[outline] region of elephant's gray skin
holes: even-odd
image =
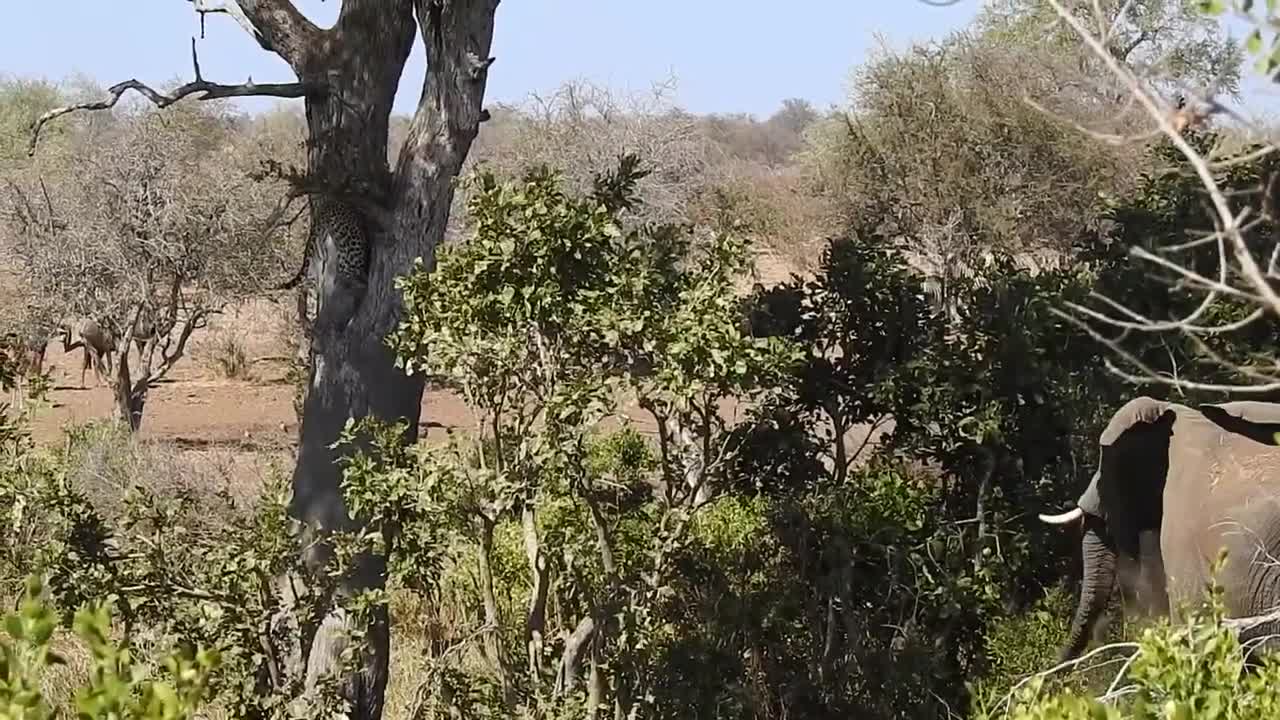
[[[1199,602],[1208,583],[1210,566],[1225,548],[1228,562],[1218,576],[1229,618],[1264,615],[1280,606],[1280,457],[1280,403],[1236,402],[1191,407],[1140,396],[1119,408],[1101,435],[1100,465],[1074,509],[1056,516],[1040,516],[1043,521],[1063,525],[1083,521],[1082,551],[1084,569],[1078,606],[1060,660],[1074,659],[1084,651],[1114,589],[1118,568],[1122,585],[1135,592],[1143,609],[1164,614]],[[1241,641],[1275,634],[1280,627],[1273,622],[1243,631]]]

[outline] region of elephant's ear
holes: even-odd
[[[1170,407],[1170,403],[1145,396],[1140,396],[1129,401],[1116,412],[1101,435],[1099,441],[1100,445],[1105,446],[1113,445],[1126,431],[1139,423],[1153,423],[1160,419]]]
[[[1238,401],[1218,404],[1202,404],[1196,408],[1202,415],[1226,431],[1252,440],[1265,445],[1274,446],[1280,445],[1280,404],[1254,401]]]

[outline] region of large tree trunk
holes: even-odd
[[[416,441],[424,385],[421,377],[408,377],[398,368],[382,340],[401,318],[401,303],[393,279],[408,272],[417,256],[433,266],[434,248],[443,238],[453,194],[452,181],[461,169],[481,119],[496,0],[344,0],[337,23],[331,30],[316,29],[285,0],[238,0],[259,32],[259,42],[288,61],[303,83],[327,84],[327,93],[307,96],[306,110],[310,139],[307,174],[324,186],[358,198],[354,204],[368,213],[371,248],[368,283],[362,297],[323,297],[314,324],[313,356],[303,413],[290,512],[315,534],[354,527],[362,521],[349,518],[340,491],[341,473],[333,445],[348,419],[408,420],[407,441]],[[384,610],[366,630],[369,649],[358,675],[342,683],[356,718],[378,718],[382,711],[389,656],[389,631]],[[416,28],[427,48],[428,68],[418,108],[393,173],[386,164],[389,116],[404,64],[414,41]],[[309,682],[337,671],[350,619],[335,611],[321,621],[305,658]],[[385,558],[365,556],[342,582],[340,593],[345,597],[385,584]],[[326,562],[330,550],[322,544],[308,542],[307,564],[314,568]],[[355,310],[349,317],[326,317],[335,307]],[[339,286],[335,295],[352,291]]]
[[[198,77],[166,95],[131,81],[113,85],[107,102],[81,103],[48,111],[35,122],[29,152],[34,152],[40,128],[55,117],[77,110],[102,110],[113,106],[126,90],[137,90],[162,107],[194,93],[208,99],[262,95],[305,99],[309,134],[306,178],[292,178],[303,192],[333,195],[365,212],[370,236],[370,268],[364,282],[338,283],[326,243],[314,248],[324,275],[316,284],[322,291],[313,325],[312,352],[290,511],[307,529],[305,563],[313,568],[323,565],[332,551],[320,541],[329,531],[354,529],[363,521],[349,518],[340,491],[341,474],[333,445],[348,419],[374,418],[389,422],[408,421],[407,441],[416,441],[424,382],[397,369],[382,339],[399,321],[402,307],[393,280],[411,270],[416,257],[433,267],[435,246],[444,238],[455,180],[485,114],[482,109],[497,0],[343,0],[335,26],[322,30],[300,13],[290,0],[190,0],[198,13],[228,14],[266,50],[280,56],[298,76],[298,83],[223,85]],[[341,678],[356,717],[375,718],[381,716],[389,650],[387,619],[383,613],[366,630],[371,649],[358,676]],[[387,167],[388,119],[403,70],[417,32],[426,48],[427,70],[416,112],[393,173]],[[318,628],[305,655],[307,679],[312,682],[337,670],[350,620],[337,610],[307,626]],[[339,594],[347,597],[385,584],[385,558],[365,557],[342,581]],[[120,407],[135,417],[133,404],[120,393]]]

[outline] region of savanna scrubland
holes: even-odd
[[[132,94],[108,109],[75,111],[31,127],[49,109],[110,97],[91,82],[6,77],[0,85],[0,323],[7,334],[0,379],[15,392],[0,430],[0,595],[13,610],[0,648],[0,718],[44,718],[52,707],[91,718],[278,717],[345,712],[368,718],[594,717],[643,718],[1262,718],[1276,715],[1280,664],[1247,669],[1220,601],[1183,623],[1126,612],[1118,593],[1098,652],[1059,666],[1080,583],[1079,535],[1036,519],[1073,504],[1097,467],[1099,436],[1113,411],[1138,394],[1187,402],[1272,398],[1280,301],[1271,290],[1276,245],[1269,129],[1226,111],[1243,75],[1270,69],[1264,37],[1231,40],[1211,16],[1223,3],[1067,2],[1074,26],[1049,2],[1005,0],[987,4],[972,27],[930,44],[879,54],[852,71],[851,95],[841,108],[787,99],[773,116],[695,115],[678,108],[667,83],[635,95],[577,80],[515,104],[478,104],[476,71],[445,45],[417,114],[317,139],[328,94],[248,115],[226,100],[190,97],[162,108]],[[365,304],[336,332],[311,289],[274,291],[298,269],[309,225],[303,194],[398,197],[365,205],[376,240]],[[112,340],[111,361],[81,377],[75,320],[92,318]],[[456,2],[422,22],[449,37],[483,21],[485,2]],[[304,28],[276,27],[263,46],[302,66]],[[332,188],[344,171],[376,188]]]

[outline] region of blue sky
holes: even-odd
[[[678,80],[677,101],[693,112],[740,111],[768,115],[788,96],[806,97],[820,106],[842,101],[848,71],[876,46],[878,32],[896,48],[959,28],[975,15],[982,0],[962,0],[953,7],[932,7],[917,0],[797,0],[789,4],[765,0],[503,0],[499,7],[488,93],[490,100],[519,101],[530,91],[549,91],[565,80],[582,77],[615,87],[641,90],[673,73]],[[190,37],[200,34],[197,16],[184,0],[130,0],[124,3],[89,0],[6,0],[5,22],[0,25],[0,72],[58,79],[79,71],[105,84],[132,77],[152,83],[190,75]],[[229,17],[210,15],[199,49],[203,75],[213,81],[240,82],[249,74],[257,81],[292,79],[286,64],[260,49]],[[422,49],[417,46],[397,97],[397,111],[410,111],[417,99],[423,64]],[[340,0],[294,0],[312,20],[328,26],[336,16]]]
[[[546,91],[571,78],[586,78],[615,88],[641,90],[673,73],[678,81],[676,101],[693,112],[748,112],[767,117],[786,97],[804,97],[821,106],[843,101],[849,71],[882,41],[895,48],[945,34],[970,22],[983,0],[963,0],[944,8],[912,0],[684,0],[504,0],[499,7],[488,93],[490,101],[520,101],[531,91]],[[189,42],[199,31],[199,19],[184,0],[130,0],[124,4],[83,0],[7,0],[6,20],[0,27],[0,72],[59,80],[78,71],[106,84],[132,77],[151,83],[190,77]],[[199,45],[203,74],[212,81],[238,82],[250,75],[257,81],[293,79],[283,62],[262,50],[227,16],[208,16],[206,37]],[[411,112],[420,87],[423,57],[417,45],[397,96],[397,111]],[[304,13],[325,26],[335,19],[340,0],[294,0]]]

